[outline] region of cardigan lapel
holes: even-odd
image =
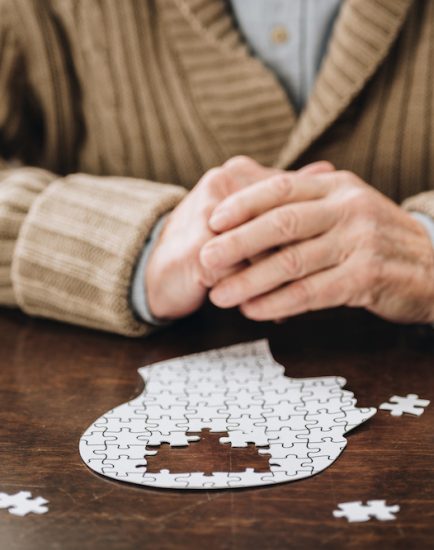
[[[347,0],[342,7],[334,28],[329,45],[312,93],[292,132],[286,145],[282,151],[276,165],[281,168],[286,168],[322,134],[337,119],[360,92],[385,58],[398,34],[413,0]]]
[[[232,62],[241,71],[268,89],[269,97],[275,102],[278,96],[282,111],[281,121],[285,121],[288,137],[275,152],[274,165],[280,168],[287,168],[325,131],[332,125],[362,90],[387,56],[405,20],[410,7],[417,0],[343,0],[343,5],[337,20],[320,70],[310,97],[303,111],[297,119],[293,108],[280,85],[267,68],[251,56],[241,35],[232,20],[227,9],[229,0],[161,0],[165,5],[172,4],[190,25],[189,52],[200,48],[204,56],[208,47],[232,57]],[[220,120],[209,111],[208,115],[214,127],[218,128]],[[189,69],[191,80],[202,80],[202,75],[191,74],[202,70]],[[242,140],[241,136],[228,152],[236,154]],[[226,75],[215,74],[215,89]],[[267,108],[262,107],[261,120],[267,120]],[[227,141],[221,131],[216,130],[223,144]],[[197,96],[197,100],[208,112],[208,106]],[[258,127],[258,138],[262,130]],[[210,74],[208,65],[208,79]]]
[[[244,154],[253,157],[264,165],[272,165],[278,157],[296,123],[296,114],[288,98],[285,90],[272,71],[250,53],[247,45],[233,18],[228,0],[158,0],[166,27],[171,39],[171,46],[184,77],[189,86],[196,110],[211,133],[220,152],[219,158],[220,162],[234,155]]]

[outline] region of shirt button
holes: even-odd
[[[289,35],[288,31],[285,26],[281,25],[277,26],[276,26],[272,29],[271,36],[272,42],[276,44],[281,44],[286,43],[289,39]]]

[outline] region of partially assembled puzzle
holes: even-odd
[[[376,408],[357,408],[353,393],[342,388],[347,382],[342,377],[292,378],[284,376],[284,367],[277,363],[271,355],[267,341],[263,340],[181,357],[138,369],[146,385],[140,396],[111,410],[96,420],[84,433],[80,442],[80,453],[83,460],[91,469],[105,476],[130,483],[150,486],[183,489],[214,489],[268,485],[310,477],[330,466],[342,452],[347,442],[345,434],[375,414]],[[201,436],[189,435],[207,429],[214,432],[226,432],[227,436],[220,438],[220,444],[243,447],[253,443],[258,449],[258,453],[269,455],[270,472],[257,472],[249,468],[239,472],[214,472],[211,476],[194,470],[176,474],[166,470],[151,474],[147,472],[146,457],[157,453],[155,446],[168,443],[176,454],[177,446],[196,445]]]

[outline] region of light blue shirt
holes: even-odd
[[[256,56],[278,76],[294,105],[298,110],[302,109],[312,89],[331,34],[332,29],[343,0],[231,0],[232,8],[240,29],[250,46],[252,53]]]
[[[337,16],[343,0],[231,0],[232,8],[240,29],[251,49],[253,54],[257,57],[277,75],[295,107],[300,111],[305,104],[313,87],[318,72]],[[131,288],[131,299],[135,313],[144,321],[157,325],[163,324],[151,315],[147,302],[145,283],[145,275],[148,259],[157,240],[163,225],[160,219],[155,226],[144,246],[142,255],[137,265]],[[416,212],[414,216],[425,227],[434,245],[434,221],[428,216]]]

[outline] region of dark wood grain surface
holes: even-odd
[[[79,436],[92,421],[109,409],[137,395],[143,388],[136,369],[154,361],[267,336],[275,358],[285,366],[287,375],[294,377],[344,375],[360,406],[377,406],[394,394],[418,393],[423,398],[434,400],[434,332],[424,327],[392,326],[359,311],[334,311],[300,317],[278,326],[248,322],[234,312],[219,312],[207,307],[197,315],[140,341],[45,321],[29,319],[16,312],[0,312],[0,492],[12,493],[27,489],[50,500],[48,514],[21,518],[0,509],[0,550],[37,549],[210,548],[234,549],[301,548],[434,548],[434,405],[430,406],[421,417],[404,416],[395,418],[383,410],[353,433],[343,454],[330,468],[310,479],[264,488],[218,491],[174,491],[138,487],[102,478],[87,469],[78,455]],[[341,501],[380,499],[402,506],[396,521],[352,524],[333,518],[332,512]],[[201,447],[201,463],[213,468],[220,459],[209,448]],[[164,458],[175,467],[176,455]]]

